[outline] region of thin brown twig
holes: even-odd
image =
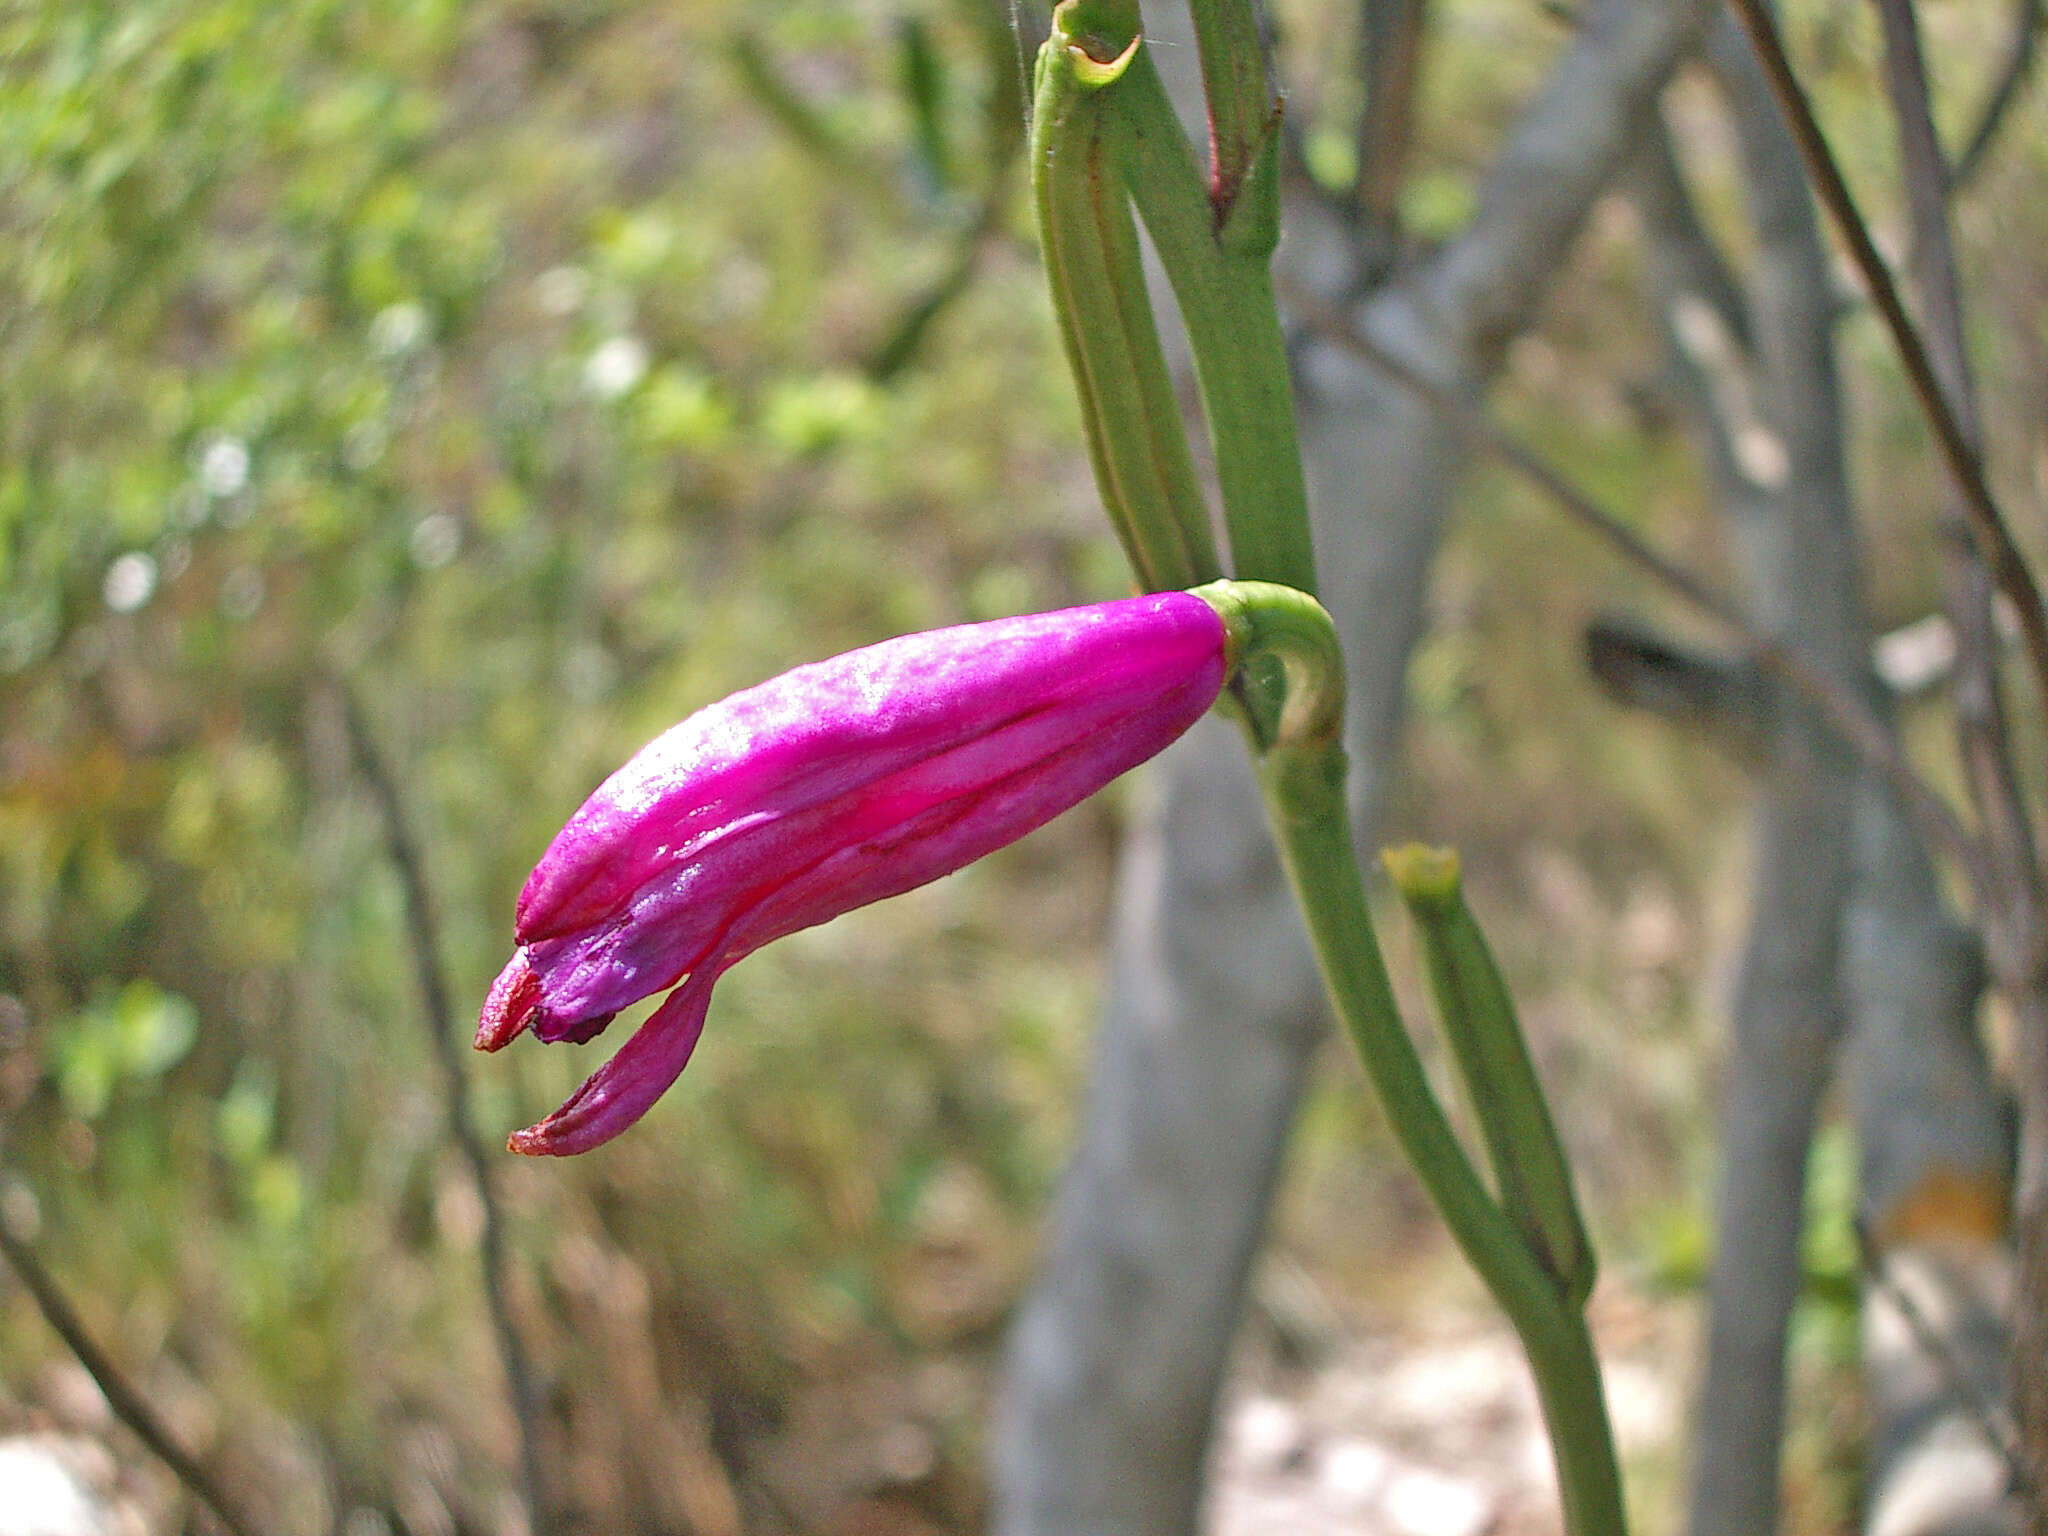
[[[2017,782],[1998,677],[1989,580],[1960,533],[1961,508],[1944,508],[1944,590],[1958,645],[1954,699],[1961,756],[1985,844],[2003,882],[2003,901],[1983,915],[1996,981],[2015,1009],[2015,1075],[2020,1085],[2022,1150],[2018,1199],[2020,1285],[2012,1359],[2021,1455],[2038,1479],[2048,1473],[2048,1387],[2041,1375],[2048,1337],[2040,1307],[2048,1288],[2048,1200],[2044,1200],[2042,1145],[2048,1130],[2048,1037],[2039,1010],[2044,987],[2043,886],[2027,806]],[[1899,131],[1903,179],[1915,233],[1920,294],[1932,358],[1959,427],[1975,443],[1978,434],[1947,200],[1949,179],[1930,113],[1926,69],[1912,0],[1875,0],[1884,31],[1886,81]],[[2048,1509],[2030,1500],[2029,1530],[2048,1536]]]
[[[1998,641],[1993,622],[1990,584],[1965,531],[1966,511],[1952,493],[1943,505],[1944,597],[1958,645],[1954,698],[1960,752],[1983,838],[2004,879],[2008,902],[2021,901],[2023,911],[2038,911],[2041,899],[2039,870],[2027,810],[2017,782],[1997,664]],[[1964,332],[1961,294],[1946,199],[1948,173],[1931,115],[1925,66],[1911,0],[1875,0],[1885,39],[1885,78],[1900,138],[1902,178],[1913,224],[1919,293],[1931,360],[1960,429],[1973,445],[1981,441]]]
[[[538,1450],[540,1408],[533,1373],[507,1298],[505,1224],[485,1149],[470,1123],[467,1079],[454,1031],[454,1016],[440,962],[436,921],[419,849],[411,837],[396,779],[381,755],[357,697],[345,682],[334,683],[354,756],[378,806],[390,858],[400,875],[410,919],[408,929],[425,1021],[442,1075],[448,1123],[470,1172],[481,1207],[480,1268],[499,1353],[520,1434],[521,1476],[533,1536],[551,1536],[555,1518]]]
[[[1669,559],[1518,440],[1357,329],[1345,315],[1283,277],[1275,283],[1282,300],[1326,340],[1355,355],[1422,399],[1473,450],[1511,469],[1545,493],[1554,504],[1727,632],[1750,661],[1804,698],[1843,742],[1896,790],[1930,843],[1951,853],[1980,897],[1989,896],[1991,875],[1984,852],[1940,796],[1910,767],[1895,737],[1871,707],[1798,649],[1757,633],[1733,602],[1691,571]]]
[[[1819,197],[1892,338],[1909,383],[1967,511],[1970,530],[1995,584],[2014,605],[2037,689],[2048,703],[2048,616],[2030,568],[2016,546],[1988,484],[1975,447],[1944,390],[1918,330],[1907,313],[1891,273],[1881,257],[1792,68],[1765,0],[1728,0],[1751,41]]]
[[[1966,186],[1988,160],[1989,152],[2033,66],[2037,51],[2037,38],[2048,12],[2041,0],[2016,0],[2012,34],[2001,73],[1979,116],[1978,123],[1955,158],[1947,183],[1951,195]]]
[[[97,1386],[114,1414],[173,1474],[232,1536],[254,1536],[254,1531],[210,1475],[180,1445],[142,1395],[92,1337],[74,1307],[28,1245],[0,1213],[0,1251],[29,1292],[46,1322],[56,1332]]]

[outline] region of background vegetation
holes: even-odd
[[[430,1032],[413,973],[414,925],[349,724],[349,697],[398,783],[440,922],[440,961],[464,1013],[504,958],[515,889],[552,830],[611,765],[689,709],[788,665],[904,630],[1114,595],[1127,581],[1091,492],[1020,193],[1018,55],[1005,18],[974,1],[484,0],[49,0],[0,14],[0,1076],[6,1214],[77,1298],[91,1328],[268,1531],[512,1530],[519,1451],[479,1279],[481,1207],[451,1135]],[[511,1228],[507,1299],[544,1384],[544,1457],[580,1530],[974,1530],[990,1366],[1079,1093],[1118,820],[1137,781],[941,885],[775,946],[726,981],[699,1059],[642,1130],[573,1165],[491,1160]],[[1632,1293],[1684,1295],[1700,1269],[1717,974],[1739,900],[1739,772],[1596,700],[1579,670],[1579,627],[1640,585],[1501,475],[1472,475],[1411,682],[1415,719],[1396,831],[1460,845],[1557,1091],[1612,1270]],[[1500,415],[1665,543],[1718,570],[1694,459],[1666,402],[1629,211],[1617,201],[1595,223],[1538,337],[1517,346]],[[1453,1272],[1418,1199],[1384,1157],[1365,1090],[1337,1051],[1306,1121],[1279,1240],[1352,1329],[1398,1329]],[[2037,92],[1958,209],[1992,448],[2037,554],[2048,456],[2048,132]],[[1460,220],[1496,130],[1565,35],[1558,17],[1511,0],[1455,0],[1433,31],[1408,227],[1423,238]],[[1842,328],[1881,627],[1931,607],[1933,468],[1874,323]],[[1794,40],[1851,171],[1890,184],[1872,16],[1850,0],[1794,6]],[[1278,8],[1308,175],[1349,177],[1343,6],[1304,0]],[[0,1285],[0,1427],[94,1420],[29,1298]],[[605,1044],[468,1062],[474,1120],[489,1145],[563,1096]],[[1854,1403],[1810,1414],[1793,1463],[1805,1529],[1833,1529],[1850,1507]],[[1946,123],[1970,121],[2000,35],[1987,7],[1928,7]],[[1728,143],[1682,81],[1667,104],[1704,202],[1724,202]],[[1853,1392],[1849,1331],[1827,1292],[1800,1350],[1816,1400]],[[1839,1178],[1816,1272],[1853,1266]],[[1293,1335],[1276,1307],[1252,1342],[1270,1356]],[[146,1504],[176,1501],[136,1454]]]

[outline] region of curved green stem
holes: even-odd
[[[1276,746],[1260,760],[1259,774],[1270,817],[1332,1001],[1364,1064],[1397,1137],[1461,1248],[1512,1321],[1530,1360],[1558,1471],[1567,1529],[1571,1536],[1622,1536],[1626,1529],[1622,1495],[1597,1358],[1582,1314],[1563,1294],[1481,1183],[1444,1116],[1397,1010],[1363,894],[1343,791],[1345,760],[1341,745]]]
[[[1556,1274],[1519,1225],[1486,1189],[1443,1111],[1401,1018],[1373,929],[1354,851],[1345,788],[1347,764],[1339,733],[1343,690],[1341,653],[1330,617],[1310,595],[1264,583],[1221,581],[1197,590],[1224,618],[1234,694],[1241,700],[1270,822],[1332,1002],[1366,1069],[1397,1138],[1462,1250],[1517,1329],[1531,1364],[1555,1457],[1569,1536],[1624,1536],[1626,1527],[1619,1478],[1598,1363],[1582,1311],[1581,1275],[1590,1275],[1590,1253],[1567,1274]],[[1514,1030],[1511,1012],[1494,1024]]]
[[[1202,498],[1153,322],[1130,208],[1144,219],[1176,292],[1194,356],[1218,474],[1237,581],[1199,589],[1224,618],[1232,662],[1230,692],[1248,732],[1276,837],[1336,1009],[1357,1046],[1402,1145],[1467,1256],[1515,1325],[1531,1362],[1552,1441],[1570,1536],[1624,1536],[1622,1502],[1598,1366],[1579,1304],[1584,1268],[1573,1262],[1556,1275],[1484,1186],[1445,1118],[1398,1014],[1372,930],[1353,850],[1344,791],[1341,655],[1328,616],[1313,599],[1315,573],[1289,371],[1268,264],[1279,233],[1277,120],[1251,131],[1249,69],[1212,56],[1250,8],[1218,0],[1206,4],[1205,58],[1212,104],[1228,99],[1228,176],[1207,186],[1143,45],[1135,0],[1062,0],[1038,64],[1032,135],[1033,176],[1046,263],[1103,498],[1147,588],[1186,587],[1219,573]]]
[[[1194,589],[1224,620],[1230,673],[1229,688],[1259,755],[1282,742],[1297,744],[1334,740],[1341,729],[1344,697],[1342,655],[1329,613],[1308,593],[1273,583],[1222,580]]]

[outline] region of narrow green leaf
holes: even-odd
[[[955,179],[948,135],[944,121],[947,86],[945,67],[931,40],[929,29],[921,17],[903,17],[898,24],[900,85],[910,113],[917,152],[934,190],[949,191]]]
[[[1449,850],[1412,845],[1383,852],[1382,859],[1415,922],[1443,1030],[1480,1127],[1502,1207],[1571,1306],[1581,1307],[1592,1288],[1596,1265],[1572,1187],[1569,1166],[1526,1045],[1511,998],[1479,926],[1462,897],[1457,856]]]
[[[1097,488],[1143,586],[1152,590],[1190,587],[1221,575],[1203,496],[1152,313],[1128,190],[1103,137],[1119,79],[1142,54],[1135,31],[1122,38],[1101,31],[1102,17],[1068,0],[1055,11],[1053,31],[1039,57],[1031,144],[1033,183],[1048,281],[1077,390]]]

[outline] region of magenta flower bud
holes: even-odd
[[[1202,597],[1175,592],[902,637],[792,671],[705,708],[657,738],[602,784],[552,841],[517,901],[515,953],[484,1002],[476,1046],[495,1051],[528,1028],[543,1041],[587,1040],[636,1000],[676,988],[613,1058],[546,1120],[510,1138],[515,1152],[574,1154],[605,1142],[639,1118],[679,1075],[698,1040],[716,977],[766,942],[935,879],[1027,834],[1175,740],[1215,702],[1226,676],[1225,624]]]

